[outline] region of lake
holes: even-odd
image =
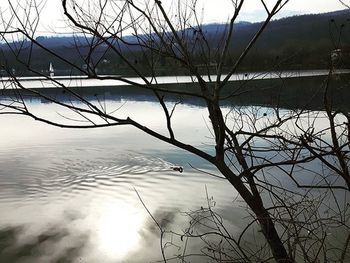
[[[208,204],[208,199],[222,217],[228,230],[233,234],[246,226],[248,214],[237,195],[236,191],[223,179],[203,173],[199,170],[219,175],[210,165],[201,159],[151,137],[131,127],[114,127],[94,129],[59,129],[19,115],[1,115],[0,169],[0,262],[145,262],[161,260],[160,234],[150,214],[167,230],[181,233],[188,225],[190,218],[188,213],[205,208]],[[100,90],[99,96],[103,96],[104,107],[109,111],[117,110],[118,115],[123,117],[129,116],[166,135],[166,127],[160,105],[146,94],[129,94],[116,95],[111,91]],[[213,141],[211,133],[208,129],[208,113],[201,104],[191,100],[178,106],[173,117],[175,133],[178,138],[201,149],[210,151]],[[73,115],[69,111],[36,98],[28,98],[27,105],[33,112],[56,121],[71,121]],[[166,251],[168,257],[176,257],[183,254],[183,240],[174,234],[168,233],[165,238],[172,243]],[[191,240],[187,245],[187,253],[197,253],[204,245],[200,242]],[[224,113],[231,110],[232,100],[223,105]],[[257,106],[258,112],[270,114],[269,108]],[[89,98],[96,103],[102,102],[92,93]],[[194,256],[190,262],[202,262],[203,258]],[[172,170],[177,166],[183,166],[183,173]],[[172,98],[169,105],[178,99]]]
[[[0,262],[80,262],[134,262],[142,262],[161,259],[159,240],[159,233],[154,230],[154,224],[139,199],[134,189],[138,192],[150,212],[160,221],[168,221],[167,228],[180,230],[188,219],[180,213],[206,206],[206,187],[209,195],[215,198],[217,210],[224,212],[229,207],[228,215],[232,213],[233,200],[236,194],[232,187],[223,180],[200,173],[189,166],[207,170],[211,168],[206,163],[192,155],[154,139],[130,127],[120,127],[84,130],[69,130],[52,127],[21,116],[1,116],[0,167],[0,214]],[[183,104],[175,113],[176,131],[179,137],[201,148],[205,148],[211,143],[210,134],[203,120],[207,116],[206,109]],[[164,131],[162,117],[159,113],[159,105],[153,102],[128,100],[119,102],[106,101],[109,108],[118,107],[120,103],[124,104],[122,111],[132,111],[134,118],[141,120],[147,117],[147,123],[158,130]],[[33,101],[28,104],[34,111],[55,119],[62,118],[56,113],[54,105]],[[184,172],[180,173],[170,168],[176,165],[184,166]]]

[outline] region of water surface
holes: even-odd
[[[0,167],[0,212],[0,262],[145,262],[161,259],[158,230],[136,194],[136,189],[147,208],[166,228],[179,231],[186,225],[187,217],[180,214],[206,205],[206,187],[210,196],[214,196],[217,203],[217,209],[225,211],[230,206],[229,214],[233,212],[232,206],[235,192],[224,180],[209,176],[192,169],[189,165],[208,171],[214,172],[206,162],[174,147],[150,137],[131,127],[115,127],[99,129],[79,130],[60,129],[37,122],[23,116],[8,116],[1,116]],[[181,105],[174,115],[177,137],[206,150],[212,143],[211,135],[204,120],[208,117],[205,109],[187,105]],[[107,101],[108,107],[112,107],[119,103],[125,104],[120,113],[131,111],[134,118],[141,121],[146,119],[148,125],[161,132],[165,132],[163,115],[159,111],[159,105],[153,102],[131,101],[123,102]],[[59,110],[53,105],[34,100],[27,105],[36,113],[58,120],[62,120],[62,115],[71,113]],[[184,173],[175,172],[170,168],[176,164],[184,167]]]
[[[0,213],[0,262],[107,262],[153,262],[161,259],[160,234],[150,215],[151,214],[164,229],[181,233],[188,226],[189,216],[184,213],[197,210],[207,205],[207,197],[213,197],[216,211],[223,217],[226,227],[233,235],[246,226],[248,215],[235,190],[224,180],[204,173],[199,170],[219,175],[207,162],[188,153],[151,137],[131,127],[126,126],[92,129],[62,129],[50,126],[19,115],[0,115]],[[130,87],[124,92],[120,89],[98,87],[87,91],[87,98],[97,105],[121,118],[130,117],[162,134],[167,135],[165,118],[159,103],[147,93],[137,92]],[[176,102],[180,102],[172,118],[176,138],[208,152],[213,151],[213,138],[207,111],[198,99],[166,96],[166,102],[170,109]],[[275,117],[273,109],[261,106],[243,106],[253,104],[272,105],[273,99],[281,89],[265,81],[262,89],[256,90],[256,82],[249,88],[251,92],[222,102],[224,114],[231,112],[227,119],[229,127],[233,127],[237,120],[248,120],[252,115],[262,124]],[[310,94],[322,102],[322,88],[323,76],[308,81],[296,79],[283,92],[285,105],[293,109],[300,107],[316,108],[319,104],[309,104]],[[34,114],[62,123],[77,123],[71,119],[82,117],[45,100],[29,96],[26,105]],[[310,163],[296,173],[298,179],[318,184],[316,173],[320,164]],[[168,257],[182,255],[183,243],[179,237],[168,235],[165,241],[172,241],[182,247],[171,246],[166,251]],[[296,188],[288,178],[281,177],[277,169],[270,168],[266,176],[275,181]],[[339,104],[348,102],[348,82],[344,81],[337,88]],[[316,129],[322,129],[328,124],[324,114],[315,112],[308,115],[316,119]],[[192,241],[187,245],[187,253],[199,253],[203,243]],[[60,90],[54,90],[51,94],[69,103],[72,98]],[[173,166],[184,166],[184,172],[180,173],[173,170]],[[193,257],[190,262],[203,262],[201,257]],[[229,88],[241,92],[236,84]],[[254,238],[262,238],[261,233],[255,233]],[[306,121],[303,125],[306,130],[310,122]],[[285,131],[294,129],[284,125]],[[289,110],[281,110],[282,115]]]

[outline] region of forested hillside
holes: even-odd
[[[323,14],[295,16],[272,21],[238,70],[247,71],[302,69],[324,69],[329,67],[330,61],[330,55],[333,50],[341,49],[341,56],[336,66],[340,68],[350,68],[350,10],[345,10]],[[129,74],[123,61],[108,51],[107,46],[102,43],[95,48],[95,53],[91,55],[87,61],[87,51],[92,43],[96,43],[96,39],[83,36],[70,37],[37,37],[36,41],[60,56],[67,58],[78,67],[86,68],[89,63],[101,73],[110,74]],[[235,27],[229,54],[226,60],[226,68],[231,67],[244,48],[261,25],[261,23],[238,22]],[[72,66],[64,63],[53,55],[34,46],[31,56],[32,66],[43,73],[47,71],[49,63],[53,64],[57,74],[78,74],[77,70],[71,71]],[[116,43],[118,48],[128,52],[133,58],[135,66],[146,73],[149,56],[126,44],[136,41],[135,36],[124,37],[123,42]],[[15,56],[8,56],[12,49],[17,49],[21,44],[16,42],[9,45],[2,43],[1,48],[1,63],[4,67],[12,68],[19,74],[30,74],[24,65],[17,62]],[[227,25],[223,24],[209,24],[201,27],[209,45],[214,48],[220,43],[221,37],[225,32]],[[161,75],[174,74],[187,74],[163,57],[159,57],[155,66],[156,71]],[[29,53],[31,43],[27,41],[21,45],[20,59],[25,60]],[[197,28],[189,28],[184,33],[189,43],[194,42]],[[198,67],[204,66],[201,52],[194,46],[192,55],[198,59]],[[215,73],[216,58],[217,54],[211,54],[210,61],[210,70]]]

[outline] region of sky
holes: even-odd
[[[282,10],[275,18],[279,18],[287,16],[315,13],[332,12],[330,11],[340,10],[346,8],[337,0],[290,0]],[[63,20],[63,14],[61,6],[61,0],[47,0],[40,15],[40,24],[37,35],[52,35],[54,31],[60,33],[66,33],[70,32]],[[233,9],[232,6],[232,0],[198,0],[198,7],[203,10],[201,18],[203,23],[222,22],[227,22]],[[263,20],[265,16],[264,10],[260,0],[246,0],[241,11],[238,21],[258,22]],[[4,2],[1,6],[1,10],[5,9],[5,3],[9,0],[0,0],[0,2]],[[270,7],[274,0],[265,0]],[[165,5],[172,0],[163,0],[163,5]],[[23,3],[27,0],[16,0],[21,3]],[[346,2],[350,4],[350,0],[342,0]],[[85,2],[89,0],[75,0]],[[181,0],[182,4],[187,0]]]
[[[345,7],[337,0],[289,0],[289,1],[280,12],[277,17],[282,17],[300,14],[320,13],[327,12],[344,9]],[[243,7],[240,18],[238,18],[242,21],[257,22],[262,21],[265,17],[263,7],[260,3],[260,1],[252,0],[246,0]],[[221,20],[225,17],[223,10],[230,10],[230,1],[220,0],[210,0],[205,2],[205,7],[207,10],[207,17],[209,21],[215,21],[219,22]],[[271,6],[275,1],[271,0],[265,1]],[[223,9],[220,5],[225,7]],[[228,17],[229,13],[225,15]]]

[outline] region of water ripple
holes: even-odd
[[[66,193],[58,198],[64,199],[68,196],[77,195],[83,195],[89,191],[97,191],[99,188],[111,194],[119,193],[131,190],[128,186],[126,191],[124,184],[137,185],[142,181],[142,187],[153,187],[180,174],[171,170],[173,164],[160,158],[156,158],[143,155],[128,154],[121,156],[114,156],[113,161],[104,157],[91,160],[64,158],[52,162],[46,167],[42,167],[33,163],[25,163],[22,159],[23,165],[12,166],[11,171],[6,169],[0,173],[0,185],[2,189],[0,196],[0,200],[11,199],[17,197],[21,199],[48,198],[51,194],[58,193]]]

